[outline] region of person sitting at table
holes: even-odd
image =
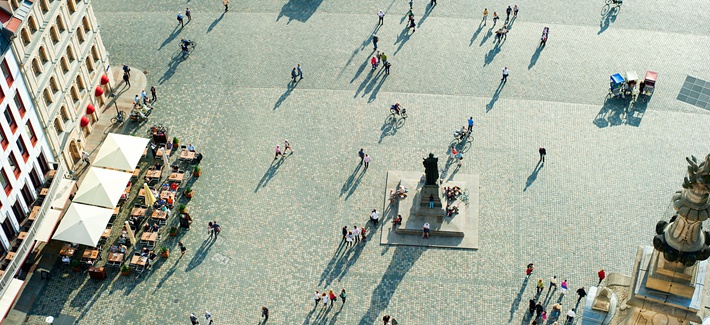
[[[110,249],[111,254],[112,253],[114,253],[118,252],[118,246],[114,245],[112,245]]]
[[[148,256],[149,252],[149,249],[147,247],[143,247],[141,250],[141,257],[143,257]]]
[[[69,264],[71,260],[69,256],[62,256],[62,258],[61,258],[63,263]]]
[[[165,199],[161,198],[154,203],[154,208],[158,209],[158,208],[162,207],[166,203]]]
[[[158,256],[152,251],[150,251],[149,255],[148,253],[147,263],[147,267],[150,267],[153,263],[155,259]]]
[[[158,232],[159,228],[158,224],[157,223],[153,223],[153,225],[151,227],[151,232]]]
[[[174,182],[170,184],[169,190],[175,192],[176,192],[178,188],[178,183],[176,182]]]
[[[151,227],[150,225],[146,223],[146,224],[143,225],[143,231],[145,232],[149,232],[151,231]]]
[[[160,161],[156,161],[155,165],[154,166],[154,170],[162,170],[162,163],[161,165]]]
[[[166,180],[162,185],[162,190],[165,191],[169,190],[170,186],[170,185]]]
[[[172,150],[173,146],[172,142],[167,142],[166,145],[165,149],[166,148],[168,150]]]
[[[177,165],[173,165],[172,167],[172,171],[173,173],[177,173],[179,170],[179,166]]]
[[[125,253],[127,250],[127,246],[122,244],[119,247],[119,252],[121,253]]]
[[[124,235],[121,235],[118,239],[118,243],[121,244],[125,244],[126,242],[126,237],[125,239]]]
[[[195,148],[193,144],[190,143],[189,145],[188,143],[187,150],[190,152],[195,152]]]
[[[166,201],[166,205],[169,207],[172,207],[174,203],[174,200],[172,196],[168,196]]]

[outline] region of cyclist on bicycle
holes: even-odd
[[[189,46],[190,42],[187,38],[186,40],[184,37],[182,38],[181,39],[182,46],[183,44],[185,47]]]
[[[391,106],[391,110],[392,108],[398,116],[399,115],[401,110],[401,105],[399,103],[395,103],[395,104]]]

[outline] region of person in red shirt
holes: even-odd
[[[605,273],[604,269],[601,269],[598,273],[599,281],[598,285],[602,284],[601,283],[605,278]]]
[[[373,56],[371,59],[372,70],[375,70],[377,67],[377,59]]]

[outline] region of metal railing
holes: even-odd
[[[27,235],[18,248],[15,256],[8,265],[4,273],[0,279],[0,296],[2,296],[18,270],[29,253],[29,251],[33,245],[36,233],[44,218],[48,210],[50,209],[60,183],[66,173],[66,169],[63,163],[60,163],[50,186],[48,192],[34,221],[27,232]]]

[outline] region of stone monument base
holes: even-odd
[[[446,179],[437,191],[424,193],[424,183],[420,181],[423,173],[417,172],[388,171],[384,200],[384,205],[382,221],[381,244],[455,248],[464,249],[478,249],[479,179],[478,175],[456,173],[453,178]],[[463,203],[460,198],[449,203],[453,206],[458,206],[460,212],[450,217],[446,217],[445,209],[447,200],[443,195],[443,187],[455,185],[468,192],[468,204]],[[396,199],[390,204],[390,190],[396,190],[401,184],[408,189],[408,197]],[[425,222],[430,222],[430,235],[428,239],[422,238],[422,228]],[[434,209],[429,208],[428,202],[430,193],[435,193],[438,197]],[[398,215],[402,215],[402,222],[400,226],[393,225],[391,221]]]

